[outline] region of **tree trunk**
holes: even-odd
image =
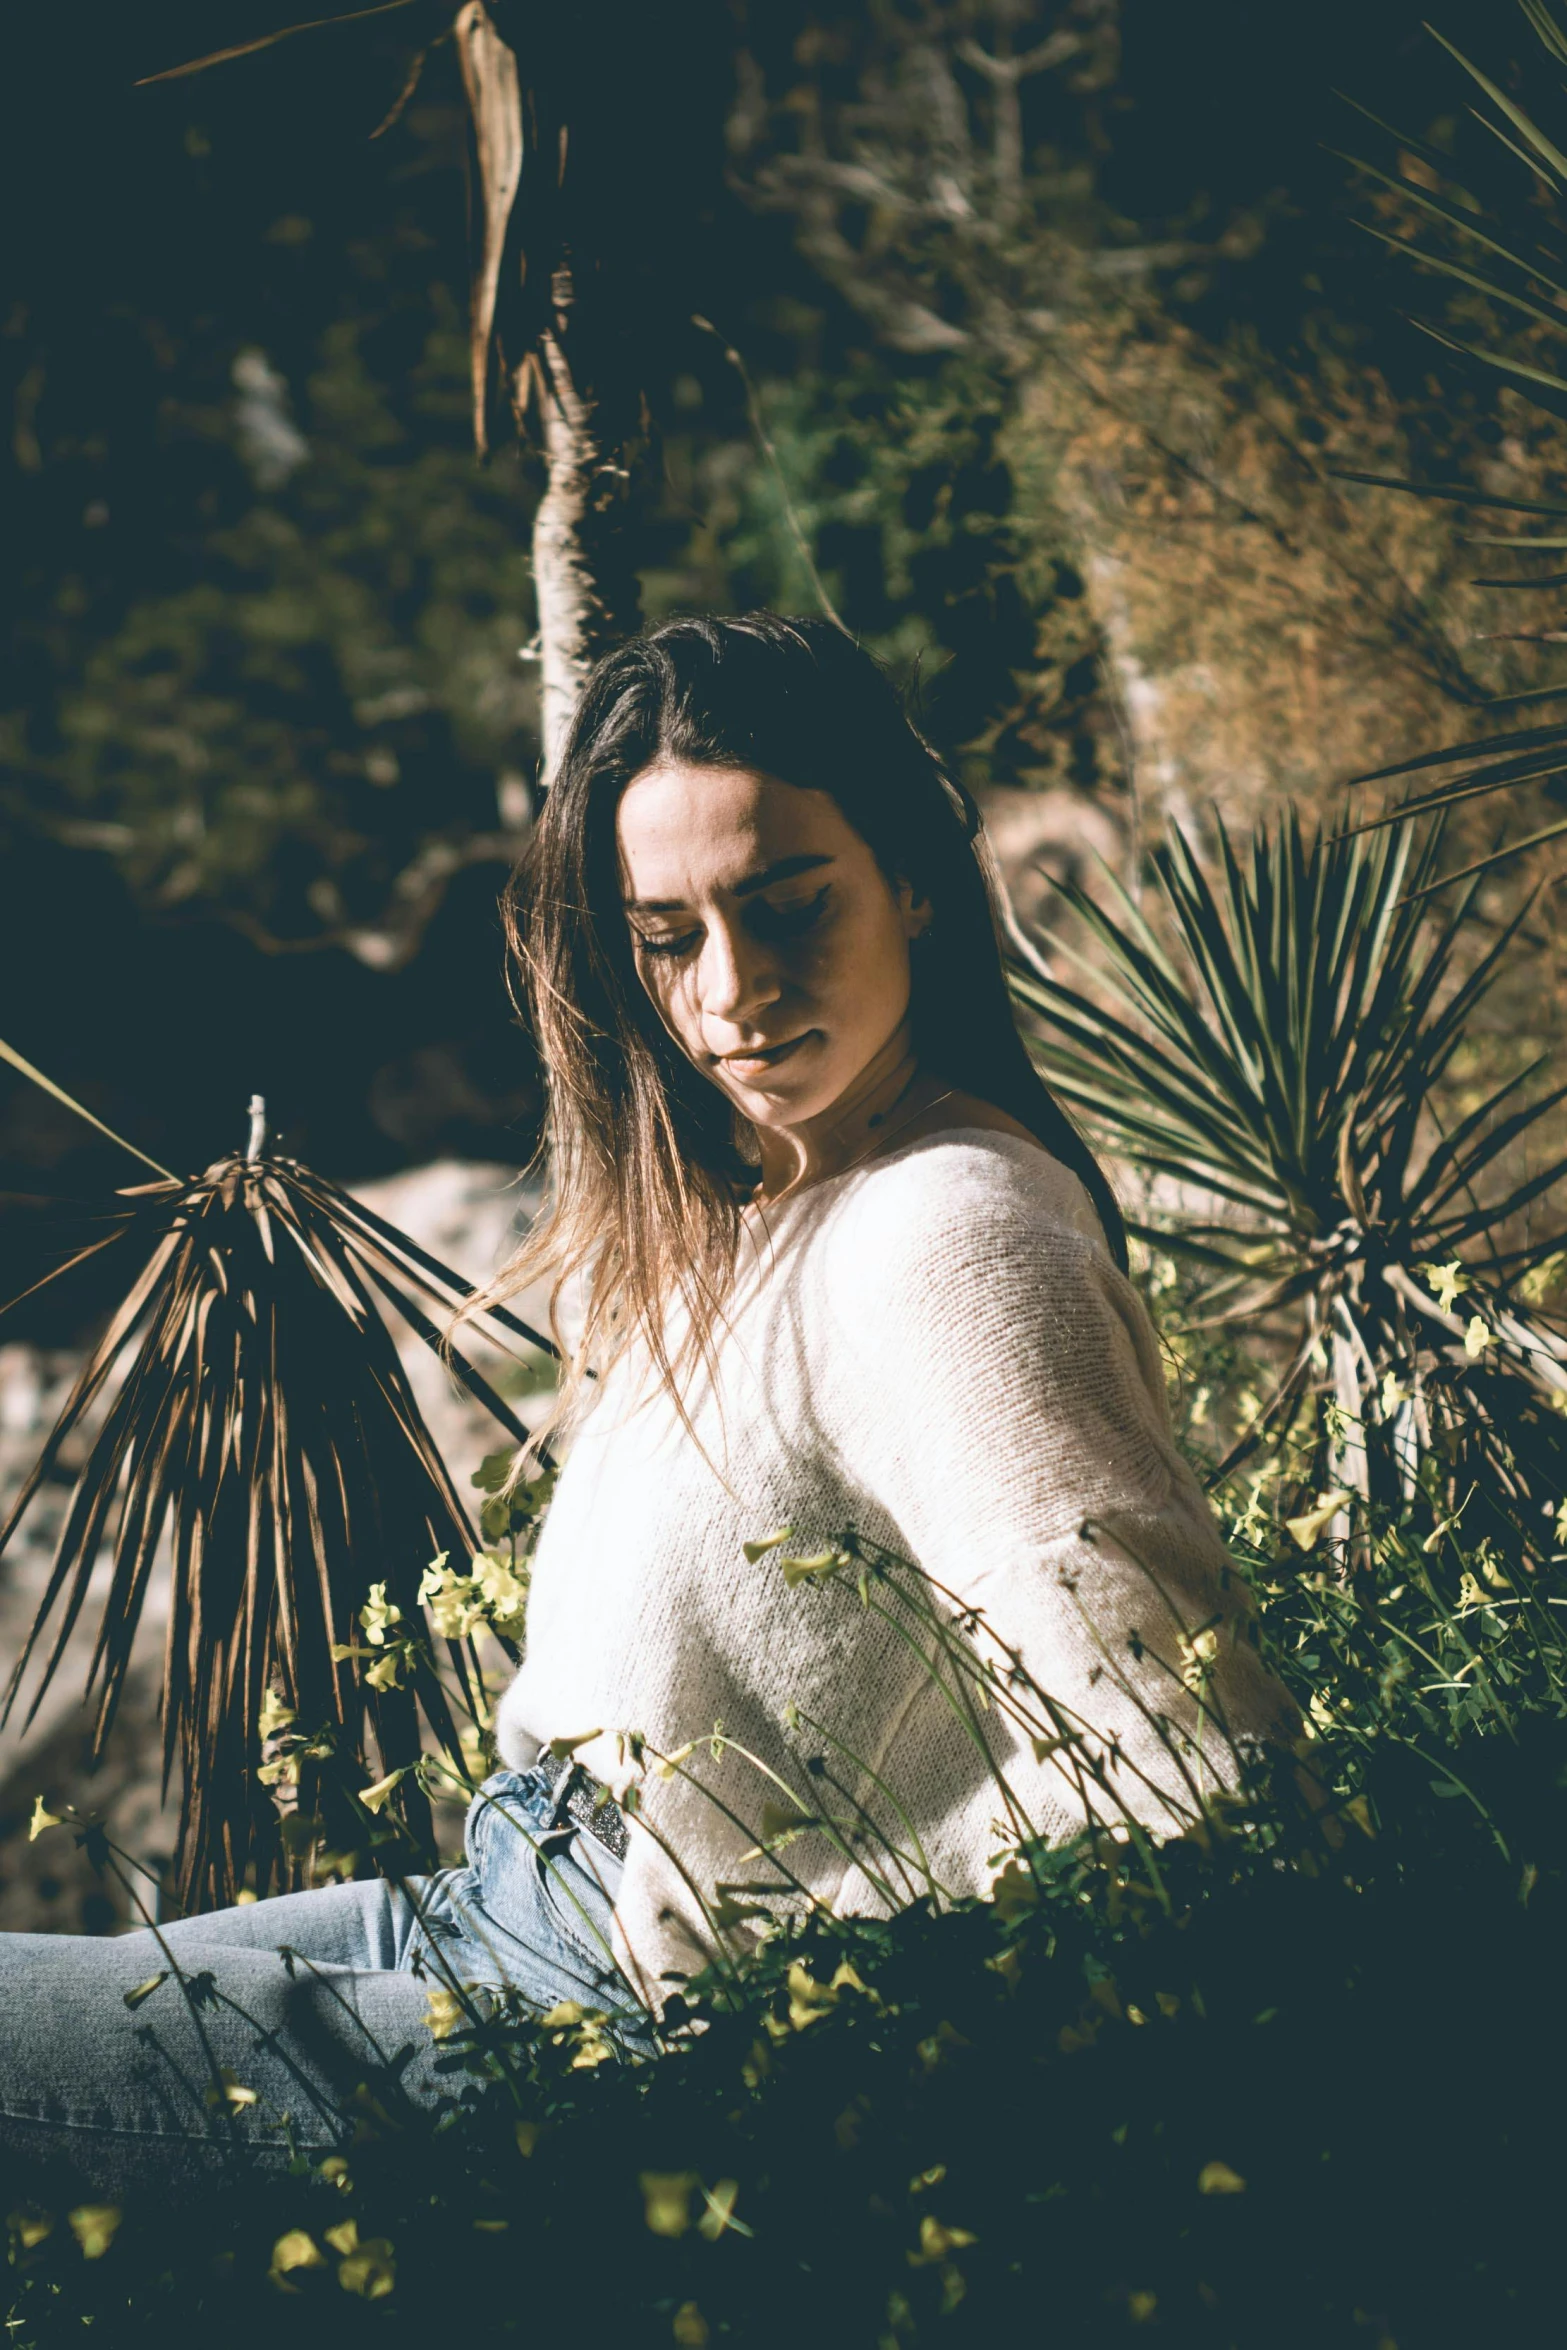
[[[636,628],[639,607],[638,582],[628,563],[623,520],[625,469],[608,461],[601,445],[592,404],[581,392],[560,338],[551,331],[540,339],[540,393],[547,485],[535,518],[532,540],[541,681],[542,784],[549,787],[586,677],[595,660]]]
[[[542,328],[537,305],[522,331],[528,354],[510,372],[510,392],[520,434],[535,403],[543,441],[547,486],[535,519],[532,541],[541,685],[541,783],[551,783],[584,680],[596,659],[638,625],[639,591],[625,528],[630,464],[625,432],[607,434],[599,399],[605,352],[584,372],[581,336],[570,332],[576,290],[558,200],[566,164],[566,116],[540,140],[536,99],[526,139],[523,82],[515,52],[499,36],[482,0],[466,0],[453,25],[473,127],[483,227],[471,298],[470,341],[475,443],[481,459],[488,451],[488,396],[509,239],[519,236],[514,211],[521,196],[525,210],[511,288],[546,291]],[[529,202],[526,167],[529,155],[551,159]],[[620,409],[634,415],[636,404],[621,385]]]

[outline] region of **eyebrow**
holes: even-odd
[[[831,855],[824,853],[804,853],[779,859],[761,871],[734,884],[733,893],[736,897],[745,898],[804,872],[817,869],[834,861]],[[684,911],[687,900],[624,900],[626,912],[645,914]]]

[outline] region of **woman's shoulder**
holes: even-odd
[[[1025,1130],[1007,1123],[970,1123],[964,1122],[925,1133],[894,1148],[848,1177],[824,1238],[842,1267],[860,1267],[870,1280],[911,1273],[920,1278],[937,1278],[946,1263],[961,1271],[980,1261],[1088,1252],[1110,1264],[1098,1214],[1078,1177]]]
[[[1116,1267],[1091,1200],[1077,1176],[1033,1138],[990,1128],[955,1127],[921,1138],[856,1172],[811,1254],[802,1295],[808,1321],[833,1330],[861,1374],[870,1374],[893,1408],[940,1364],[943,1378],[980,1380],[987,1394],[1026,1394],[1033,1409],[1045,1397],[1137,1386],[1162,1408],[1163,1376],[1157,1340],[1137,1293]]]

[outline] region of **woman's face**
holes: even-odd
[[[672,764],[650,768],[630,782],[619,803],[617,833],[626,915],[641,979],[666,1026],[693,1064],[758,1127],[796,1126],[830,1109],[886,1044],[907,1014],[910,991],[909,943],[929,917],[906,884],[890,884],[867,845],[826,792],[789,785],[758,772]]]

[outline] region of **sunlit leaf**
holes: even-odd
[[[455,19],[454,33],[474,131],[482,212],[482,248],[471,297],[470,336],[474,439],[481,456],[488,449],[487,394],[493,326],[508,229],[522,176],[523,136],[521,93],[515,53],[499,36],[482,0],[467,0]]]

